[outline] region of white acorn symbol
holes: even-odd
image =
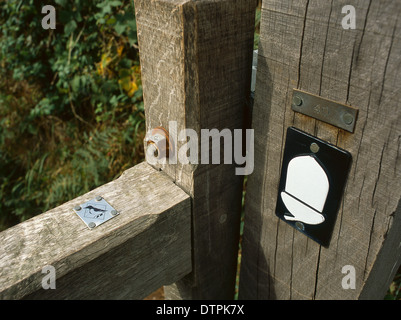
[[[285,191],[281,192],[281,197],[287,209],[292,216],[284,214],[284,218],[289,221],[297,221],[311,225],[317,225],[322,223],[326,220],[322,213],[327,197],[329,189],[329,181],[326,172],[313,156],[300,156],[291,160],[288,165],[285,189]]]

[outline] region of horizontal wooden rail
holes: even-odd
[[[128,170],[118,179],[47,212],[4,231],[0,235],[0,299],[142,299],[161,286],[175,282],[191,272],[191,201],[189,196],[178,187],[164,174],[143,163]],[[99,195],[108,201],[120,214],[109,221],[91,230],[87,227],[73,211],[75,206],[94,198]],[[56,274],[56,289],[42,289],[42,281],[46,274],[42,273],[44,266],[53,266]]]

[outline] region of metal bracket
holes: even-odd
[[[90,229],[92,229],[107,221],[111,219],[119,214],[107,201],[100,196],[97,196],[96,198],[88,201],[80,205],[74,207],[74,211],[82,220],[88,227]]]
[[[314,95],[309,93],[294,89],[292,103],[292,110],[314,118],[345,130],[352,133],[354,132],[356,122],[358,113],[358,109]]]

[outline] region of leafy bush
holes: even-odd
[[[68,0],[55,0],[56,16],[56,29],[43,30],[41,23],[44,14],[40,13],[45,3],[32,0],[11,0],[0,4],[0,212],[0,229],[4,228],[58,205],[116,177],[124,170],[143,159],[142,140],[144,132],[144,122],[142,92],[133,1],[118,1],[98,0],[92,1]]]

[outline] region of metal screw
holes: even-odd
[[[351,125],[354,121],[354,117],[349,113],[345,113],[342,117],[343,120],[346,125]]]
[[[92,222],[91,221],[88,225],[89,229],[90,227],[91,229],[96,227],[96,223]]]
[[[227,214],[222,214],[219,219],[220,224],[221,223],[225,223],[227,219]]]
[[[314,153],[317,153],[318,152],[320,148],[319,147],[316,143],[312,143],[310,146],[310,150]]]
[[[297,95],[296,94],[293,98],[293,104],[297,106],[301,106],[303,103],[303,101],[301,97]]]
[[[80,211],[81,209],[81,207],[79,206],[75,206],[74,209],[76,211]]]
[[[96,201],[101,201],[103,198],[100,196],[96,196]]]
[[[116,214],[117,216],[117,211],[116,210],[112,210],[110,211],[111,215],[115,216]]]
[[[296,228],[302,231],[306,230],[305,229],[305,227],[303,223],[298,221],[298,222],[295,223]]]

